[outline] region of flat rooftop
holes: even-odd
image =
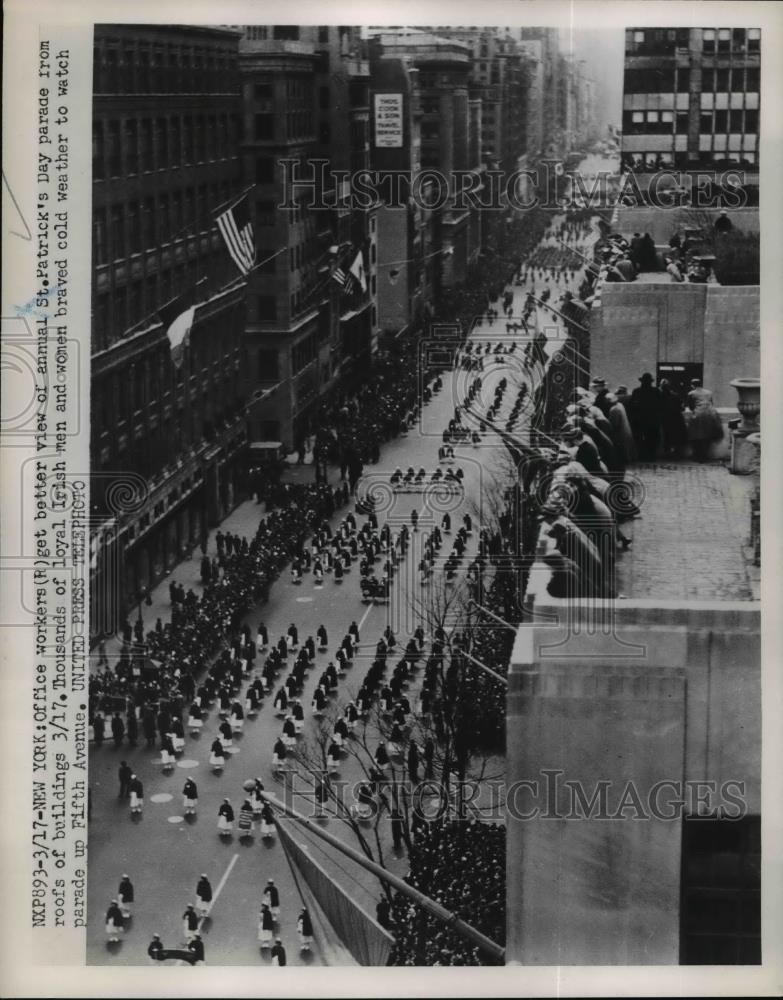
[[[639,600],[653,598],[688,601],[738,601],[759,599],[759,569],[753,565],[749,547],[751,498],[758,483],[757,476],[732,475],[724,464],[681,461],[638,465],[628,468],[626,479],[637,478],[643,498],[639,503],[643,516],[622,526],[623,532],[634,540],[631,547],[617,559],[618,592],[626,598]]]

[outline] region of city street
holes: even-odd
[[[272,749],[282,726],[269,697],[256,718],[248,719],[222,774],[214,774],[207,761],[219,720],[214,706],[199,737],[186,736],[186,746],[171,774],[162,774],[159,751],[113,747],[110,741],[91,753],[92,820],[90,830],[88,962],[133,965],[147,962],[146,948],[153,933],[159,933],[166,948],[184,947],[181,916],[203,871],[210,879],[216,896],[209,917],[202,926],[207,962],[234,965],[269,963],[269,951],[260,951],[255,933],[265,880],[273,877],[281,892],[280,933],[291,964],[328,964],[340,960],[335,954],[300,954],[295,931],[301,900],[278,841],[260,841],[257,828],[252,842],[218,837],[217,808],[226,796],[238,812],[244,797],[242,782],[259,776],[269,792],[280,793],[282,785],[272,772]],[[336,703],[345,704],[357,689],[374,656],[375,644],[388,623],[403,646],[420,620],[426,597],[419,585],[417,546],[428,526],[441,522],[423,507],[421,493],[396,493],[385,511],[379,512],[379,526],[387,520],[396,532],[416,508],[420,514],[419,529],[399,570],[390,605],[362,605],[356,566],[339,585],[327,574],[322,587],[315,587],[310,572],[295,586],[286,570],[272,589],[269,603],[247,617],[254,636],[260,620],[267,624],[271,645],[295,622],[301,641],[324,624],[329,636],[329,652],[318,654],[302,695],[306,722],[300,742],[312,736],[315,726],[309,707],[317,680],[353,620],[360,626],[361,650],[340,685]],[[423,409],[418,425],[383,448],[380,464],[366,469],[358,495],[387,480],[396,468],[436,470],[442,433],[475,372],[444,373],[443,388]],[[481,446],[455,445],[455,466],[464,470],[464,498],[450,510],[455,529],[466,511],[479,523],[482,498],[489,496],[507,466],[506,448],[486,436]],[[507,320],[499,307],[500,317],[473,330],[473,342],[518,341],[514,355],[488,356],[477,411],[486,412],[498,381],[507,374],[511,388],[504,397],[504,409],[511,409],[523,372],[519,362],[524,346],[524,333],[506,333]],[[121,944],[106,945],[103,916],[123,873],[128,873],[137,891],[132,921]],[[373,917],[379,893],[374,878],[342,858],[338,864],[319,853],[307,838],[315,856]],[[168,585],[172,578],[200,592],[199,551],[152,592],[152,606],[143,608],[146,627],[170,613]],[[117,767],[124,758],[144,783],[145,805],[141,817],[131,817],[127,802],[117,799]],[[579,281],[531,276],[514,289],[513,318],[519,318],[528,289],[550,287],[555,307],[561,293]],[[262,508],[250,500],[241,505],[221,526],[222,530],[253,536]],[[540,306],[535,320],[548,337],[547,355],[552,355],[562,334],[560,323]],[[199,801],[197,817],[182,817],[182,787],[187,776],[197,781]],[[399,875],[407,872],[405,853],[394,853],[386,830],[386,865]],[[358,764],[348,756],[338,776],[350,783],[362,777]],[[329,830],[356,844],[348,826],[332,819]],[[295,478],[312,475],[310,467],[292,467]],[[468,560],[476,552],[476,530],[469,539]],[[294,806],[308,813],[308,800],[297,798]],[[445,536],[441,557],[447,556],[452,536]],[[332,520],[333,528],[348,511],[343,507]],[[414,704],[416,680],[408,694]],[[210,540],[210,555],[215,551],[214,532]],[[557,245],[551,237],[541,245]],[[437,572],[431,588],[439,587]]]

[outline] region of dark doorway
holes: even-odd
[[[703,363],[679,362],[662,362],[657,365],[657,374],[658,384],[663,377],[669,381],[671,389],[683,400],[691,388],[691,379],[703,379]]]

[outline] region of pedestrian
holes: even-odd
[[[274,946],[271,951],[271,957],[275,965],[282,967],[286,966],[287,962],[285,949],[280,938],[277,938]]]
[[[418,774],[419,760],[418,747],[415,741],[411,739],[408,752],[408,773],[410,782],[415,785],[418,781]]]
[[[313,938],[313,927],[307,909],[303,908],[300,912],[297,924],[297,929],[300,941],[300,950],[310,952]]]
[[[713,405],[713,397],[712,392],[702,387],[701,381],[697,379],[691,379],[691,388],[687,396],[687,403],[688,411],[686,418],[689,439],[694,459],[700,463],[707,459],[710,446],[723,438],[724,431],[720,417]]]
[[[138,737],[138,722],[136,714],[136,710],[134,706],[129,706],[127,713],[127,723],[126,723],[128,743],[133,748],[137,747]]]
[[[661,433],[662,399],[660,391],[654,384],[653,376],[649,373],[644,373],[639,379],[641,385],[631,392],[631,410],[630,417],[637,445],[638,458],[642,461],[654,461],[657,456]]]
[[[112,943],[118,942],[124,931],[124,919],[117,899],[113,899],[110,904],[106,912],[105,929],[108,941]]]
[[[200,934],[196,933],[192,939],[188,943],[188,949],[193,955],[195,960],[194,965],[204,964],[205,960],[205,951],[203,942]]]
[[[118,712],[114,712],[111,722],[112,739],[114,740],[115,748],[119,749],[122,743],[125,733],[125,726]]]
[[[221,837],[231,836],[235,818],[234,811],[229,799],[225,798],[218,811],[218,829]]]
[[[153,963],[163,960],[163,945],[159,935],[154,933],[148,947],[147,952],[148,956]]]
[[[183,925],[183,932],[186,943],[191,940],[198,930],[199,922],[199,917],[193,903],[189,903],[182,915]]]
[[[120,881],[118,891],[118,898],[124,920],[131,916],[131,910],[134,899],[134,888],[132,882],[127,874],[123,874]]]
[[[141,814],[143,807],[143,785],[139,778],[132,773],[129,786],[130,796],[130,810],[132,814]]]
[[[198,792],[196,784],[191,778],[187,778],[183,787],[183,810],[186,815],[195,815],[198,802]]]
[[[683,410],[683,403],[679,396],[672,388],[669,380],[664,378],[660,380],[659,386],[662,398],[661,424],[663,453],[668,457],[679,458],[688,439],[688,430]]]
[[[130,783],[132,776],[132,770],[124,759],[120,764],[118,771],[119,789],[118,798],[125,799],[130,797]]]
[[[258,929],[257,933],[259,944],[261,949],[265,949],[271,946],[273,940],[274,922],[269,906],[264,903],[261,907],[259,914]]]
[[[102,746],[105,733],[105,720],[100,712],[96,712],[93,721],[93,733],[95,746],[98,747]]]
[[[198,911],[203,918],[208,915],[213,897],[213,893],[210,881],[205,873],[202,873],[197,883],[196,889],[197,907]]]
[[[275,884],[273,879],[268,879],[266,885],[263,895],[263,900],[269,908],[275,922],[279,922],[280,910],[280,902],[279,891]]]

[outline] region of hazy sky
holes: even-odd
[[[602,124],[611,123],[621,125],[621,115],[625,36],[624,27],[615,28],[560,30],[560,49],[565,52],[573,51],[574,58],[587,61],[588,75],[595,79],[598,89],[598,108],[599,120]]]

